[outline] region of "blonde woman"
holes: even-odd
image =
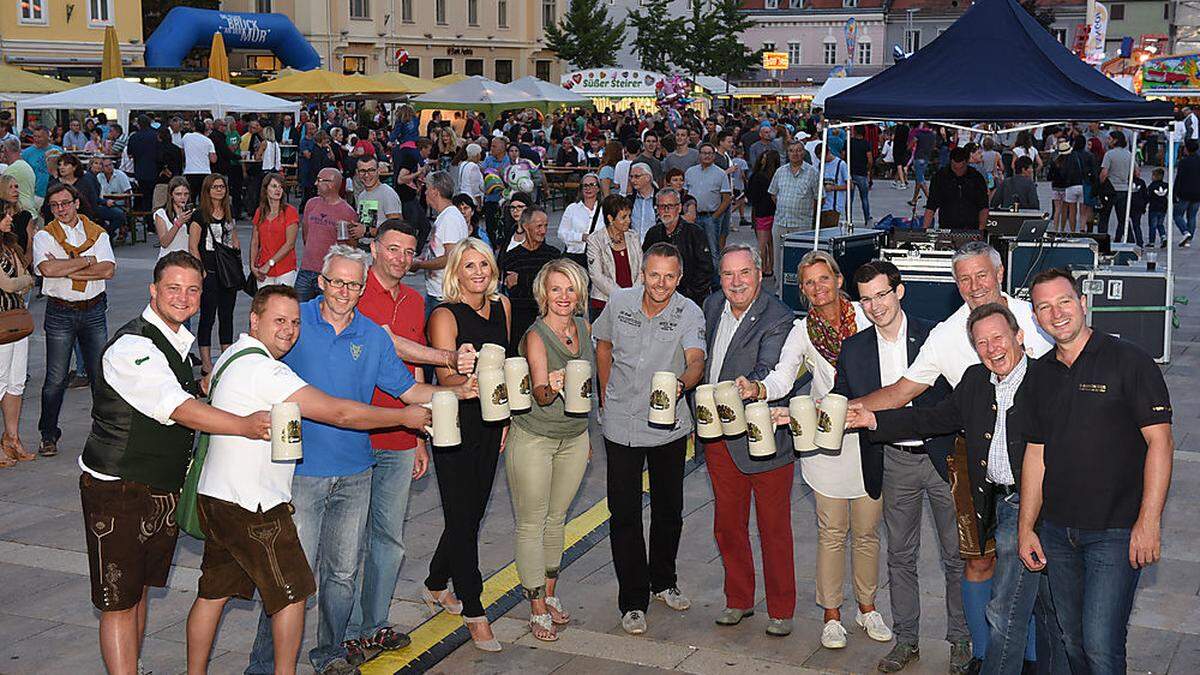
[[[482,582],[478,558],[479,529],[491,491],[507,425],[483,422],[479,401],[461,401],[459,411],[462,445],[449,449],[434,448],[432,453],[443,511],[444,529],[432,559],[422,593],[423,599],[431,609],[441,608],[452,614],[462,614],[475,647],[488,652],[501,651],[481,604]],[[491,248],[478,239],[469,237],[455,244],[448,253],[443,288],[444,300],[431,313],[427,328],[429,346],[454,350],[469,342],[477,351],[486,343],[494,343],[508,351],[511,307],[507,298],[499,294],[499,270]],[[437,368],[438,383],[453,387],[467,378],[447,368]],[[448,581],[454,581],[454,594],[448,590]]]
[[[506,470],[516,521],[516,564],[524,595],[531,603],[530,628],[535,638],[546,641],[558,640],[556,626],[568,623],[570,619],[556,593],[557,579],[564,547],[564,526],[566,513],[577,492],[587,466],[590,450],[587,417],[567,415],[561,395],[567,362],[579,358],[595,365],[589,324],[581,318],[587,295],[587,278],[582,266],[561,257],[544,265],[534,279],[533,290],[540,314],[520,343],[520,353],[528,359],[533,394],[536,404],[529,412],[514,416],[507,444]]]

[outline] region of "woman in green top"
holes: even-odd
[[[595,364],[589,325],[581,316],[588,296],[586,272],[577,264],[565,258],[546,263],[534,280],[533,287],[540,314],[520,343],[520,353],[528,359],[535,406],[527,413],[513,416],[507,443],[506,471],[516,519],[516,565],[524,594],[531,602],[530,628],[537,639],[551,642],[558,638],[555,626],[570,622],[556,594],[556,583],[564,547],[564,520],[585,472],[590,453],[587,416],[576,417],[566,414],[561,394],[567,361],[581,358]]]

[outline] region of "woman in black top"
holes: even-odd
[[[444,529],[430,563],[429,574],[424,583],[423,597],[431,609],[442,608],[452,614],[462,614],[476,647],[485,651],[500,651],[481,603],[482,583],[478,559],[478,541],[479,529],[492,488],[500,451],[507,432],[507,423],[484,423],[479,400],[460,401],[459,414],[462,444],[452,448],[433,448],[433,457],[444,516]],[[511,307],[507,298],[499,294],[499,269],[490,247],[476,238],[466,238],[454,245],[448,254],[444,287],[444,302],[432,311],[427,328],[429,344],[436,348],[453,350],[470,342],[478,351],[485,343],[493,343],[508,351]],[[437,368],[439,384],[454,386],[464,381],[465,377],[445,368]],[[452,578],[458,599],[446,586]]]
[[[205,271],[201,299],[199,327],[197,338],[203,374],[209,373],[212,367],[211,352],[211,334],[214,322],[219,317],[219,338],[222,351],[227,350],[233,342],[233,314],[239,287],[226,288],[222,286],[217,269],[217,242],[235,250],[240,260],[240,245],[226,177],[213,172],[205,177],[202,184],[198,207],[189,226],[189,252],[202,261]]]
[[[20,205],[20,187],[15,177],[10,175],[0,176],[0,220],[11,218],[11,231],[19,248],[19,255],[23,268],[28,268],[31,261],[31,243],[35,231],[33,214]]]
[[[747,187],[747,197],[751,205],[755,233],[764,270],[763,277],[773,277],[774,264],[772,231],[775,212],[775,200],[768,190],[780,163],[779,153],[774,150],[766,150],[760,154]]]

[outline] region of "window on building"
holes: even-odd
[[[105,26],[113,24],[112,18],[113,14],[112,5],[112,0],[89,0],[88,5],[89,14],[88,19],[90,26]]]
[[[247,67],[251,70],[276,71],[282,68],[282,65],[278,58],[273,55],[247,55]]]
[[[779,5],[779,0],[764,0],[764,9],[778,9]]]
[[[1170,3],[1163,3],[1163,21],[1170,21]]]
[[[921,45],[921,33],[920,29],[905,29],[904,38],[905,51],[911,53],[920,49]]]
[[[857,7],[857,0],[843,0],[843,7],[850,8]]]
[[[836,51],[837,51],[837,42],[825,42],[823,46],[824,48],[824,59],[823,61],[825,65],[836,65],[837,61]]]
[[[543,28],[547,28],[557,24],[557,4],[556,0],[542,0],[542,24]]]
[[[435,0],[435,22],[439,25],[447,25],[446,8],[446,0]]]
[[[499,28],[509,28],[508,17],[508,0],[497,0],[497,24]]]
[[[861,65],[868,65],[871,63],[872,55],[872,44],[869,42],[860,42],[858,45],[858,63]]]
[[[273,13],[272,0],[256,0],[255,5],[255,11],[258,13]]]
[[[47,24],[47,18],[45,4],[48,0],[17,0],[19,9],[19,19],[20,23],[35,24]]]
[[[343,56],[343,73],[348,75],[355,74],[365,74],[367,71],[367,56]]]
[[[420,58],[415,58],[411,57],[402,65],[400,65],[398,71],[401,73],[415,77],[420,77]]]
[[[501,83],[510,83],[513,79],[513,61],[506,59],[497,59],[494,66],[495,74],[495,80]]]
[[[349,11],[349,15],[351,19],[370,19],[370,11],[369,0],[350,0]]]
[[[774,42],[764,42],[762,47],[764,51],[771,52],[775,51],[776,43]]]
[[[453,60],[449,58],[433,58],[433,77],[439,77],[451,74],[453,71]]]
[[[539,79],[546,81],[551,81],[551,61],[547,60],[538,60],[535,64],[535,76]]]
[[[483,76],[484,74],[484,64],[482,59],[466,59],[464,71],[465,75],[470,76],[476,76],[474,75]]]
[[[414,23],[413,6],[413,0],[401,0],[401,21],[404,23]]]
[[[788,43],[787,51],[789,58],[789,64],[794,66],[800,64],[801,60],[801,43],[797,41],[792,41]]]
[[[479,26],[478,13],[479,5],[477,0],[467,0],[467,11],[468,25],[473,26]]]
[[[1067,29],[1063,28],[1055,28],[1051,30],[1056,42],[1057,40],[1060,44],[1067,45],[1068,35]]]
[[[1110,4],[1109,15],[1110,20],[1124,20],[1125,8],[1125,4],[1114,4]]]

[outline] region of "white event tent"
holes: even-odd
[[[507,87],[524,92],[534,97],[537,101],[549,104],[588,106],[592,104],[591,99],[560,86],[532,76],[527,76],[510,83]]]
[[[814,96],[811,102],[811,107],[824,107],[826,99],[837,94],[839,94],[869,79],[869,76],[847,76],[843,77],[831,77],[827,79]]]
[[[415,97],[411,100],[418,109],[469,110],[484,111],[492,118],[502,110],[537,107],[538,99],[527,93],[496,81],[480,76],[470,76],[460,81]]]
[[[75,110],[114,109],[117,113],[117,121],[128,131],[130,112],[134,110],[189,110],[194,108],[194,104],[180,104],[165,91],[119,78],[113,78],[101,82],[47,95],[17,101],[17,123],[21,124],[25,118],[27,110],[44,110],[48,109]]]
[[[229,113],[298,113],[301,103],[265,94],[213,78],[212,77],[171,88],[165,92],[172,100],[190,110],[210,110],[215,117],[222,117]]]

